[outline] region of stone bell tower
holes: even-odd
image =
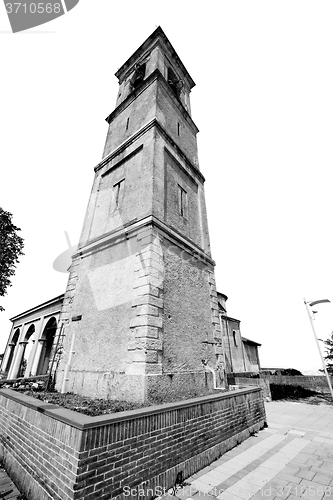
[[[63,355],[57,374],[57,389],[91,396],[134,401],[148,401],[151,397],[166,401],[170,398],[212,393],[215,386],[224,387],[223,355],[214,274],[214,262],[211,258],[204,192],[204,177],[199,169],[196,136],[198,130],[191,117],[190,92],[195,84],[164,33],[159,26],[118,71],[119,87],[115,110],[107,117],[109,127],[102,161],[95,168],[95,176],[78,249],[74,255],[61,318],[66,322]]]

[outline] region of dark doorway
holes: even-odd
[[[40,358],[37,370],[37,375],[43,375],[47,374],[51,353],[57,326],[56,318],[52,317],[48,321],[43,331],[42,337],[39,340],[39,342],[43,342]]]

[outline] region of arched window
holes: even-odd
[[[146,68],[146,64],[144,63],[141,64],[136,66],[134,74],[131,80],[131,89],[134,90],[143,82],[145,76]]]
[[[53,317],[48,320],[47,324],[46,324],[39,342],[43,344],[38,365],[37,371],[37,375],[43,375],[47,374],[48,369],[51,355],[52,348],[54,340],[57,327],[57,320]]]
[[[4,369],[5,372],[8,373],[11,367],[13,359],[14,353],[19,337],[20,333],[20,329],[16,329],[10,342],[9,345],[10,350],[8,359],[6,365]]]
[[[171,67],[169,67],[167,73],[167,79],[168,83],[173,91],[179,100],[183,86],[183,82],[177,78],[176,74],[174,72]]]

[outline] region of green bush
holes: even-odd
[[[317,392],[303,388],[304,387],[282,384],[278,384],[270,383],[270,387],[272,398],[272,400],[291,399],[297,399],[309,397],[317,394]]]

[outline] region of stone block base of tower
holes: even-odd
[[[150,218],[147,223],[129,233],[124,229],[103,243],[103,251],[97,246],[84,249],[73,263],[72,276],[66,293],[63,320],[68,316],[68,323],[65,330],[64,355],[57,374],[57,390],[95,397],[141,402],[168,401],[216,393],[216,388],[225,389],[222,350],[222,340],[218,314],[213,265],[181,239],[163,228],[151,223]],[[79,317],[81,321],[70,321]]]
[[[219,389],[214,389],[214,382],[212,373],[203,372],[183,373],[174,373],[155,375],[137,375],[102,373],[85,371],[83,372],[71,372],[66,387],[66,392],[83,395],[88,397],[132,402],[136,403],[157,404],[214,394],[224,390],[224,384],[223,377],[219,378]]]

